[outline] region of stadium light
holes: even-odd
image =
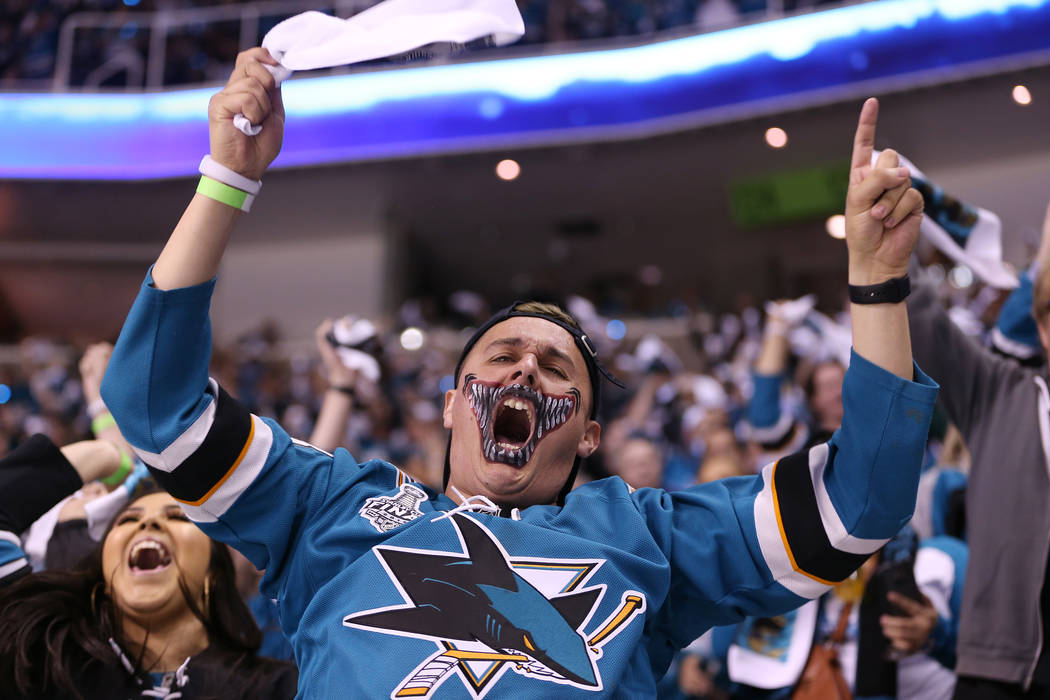
[[[1023,85],[1016,85],[1012,91],[1012,99],[1018,104],[1024,106],[1030,105],[1032,101],[1032,97],[1028,88]]]
[[[518,178],[521,173],[521,169],[520,165],[517,161],[510,159],[504,159],[497,164],[495,171],[498,178],[505,181],[512,181]]]
[[[765,131],[765,141],[771,148],[780,149],[786,146],[788,141],[788,137],[786,131],[778,127],[771,127]]]

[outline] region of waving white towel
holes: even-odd
[[[429,44],[441,42],[464,43],[488,36],[498,45],[510,44],[524,34],[524,24],[515,0],[386,0],[345,20],[314,11],[305,12],[283,21],[267,33],[262,44],[281,65],[276,67],[267,66],[279,83],[295,71],[339,66],[401,54]],[[262,127],[252,125],[240,114],[235,116],[234,124],[247,135],[256,135]]]
[[[1018,287],[1019,281],[1012,267],[1003,260],[1002,247],[1002,225],[999,217],[994,212],[963,202],[946,194],[904,156],[899,155],[900,163],[911,171],[912,183],[924,196],[925,210],[920,229],[921,235],[955,262],[967,266],[986,284],[999,289],[1012,289]],[[873,151],[872,164],[876,163],[881,151]]]

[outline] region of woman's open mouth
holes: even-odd
[[[486,460],[521,467],[528,462],[541,439],[563,425],[575,410],[576,399],[573,395],[555,396],[546,396],[529,387],[520,384],[502,385],[498,383],[473,380],[464,385],[464,392],[469,399],[480,428],[482,452]]]
[[[149,538],[145,538],[136,542],[131,549],[128,556],[128,565],[133,574],[147,574],[160,572],[170,567],[173,561],[170,551],[164,544],[157,540]]]

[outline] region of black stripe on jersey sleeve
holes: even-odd
[[[150,467],[150,471],[160,486],[178,500],[191,503],[201,500],[219,483],[223,480],[244,450],[252,429],[251,413],[219,387],[213,422],[201,446],[170,474]]]
[[[774,484],[783,532],[797,567],[805,574],[829,582],[841,582],[860,567],[871,554],[853,554],[836,549],[831,545],[820,516],[809,466],[809,451],[802,451],[781,459],[775,468]]]

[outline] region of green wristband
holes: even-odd
[[[97,437],[100,433],[109,428],[116,426],[116,422],[111,413],[108,411],[99,415],[92,420],[91,427],[92,433]]]
[[[255,196],[230,186],[206,176],[202,175],[196,191],[201,194],[214,200],[245,212],[249,212]]]
[[[103,484],[107,486],[115,486],[120,484],[132,470],[132,460],[127,454],[122,452],[120,465],[117,470],[109,476],[99,480]]]

